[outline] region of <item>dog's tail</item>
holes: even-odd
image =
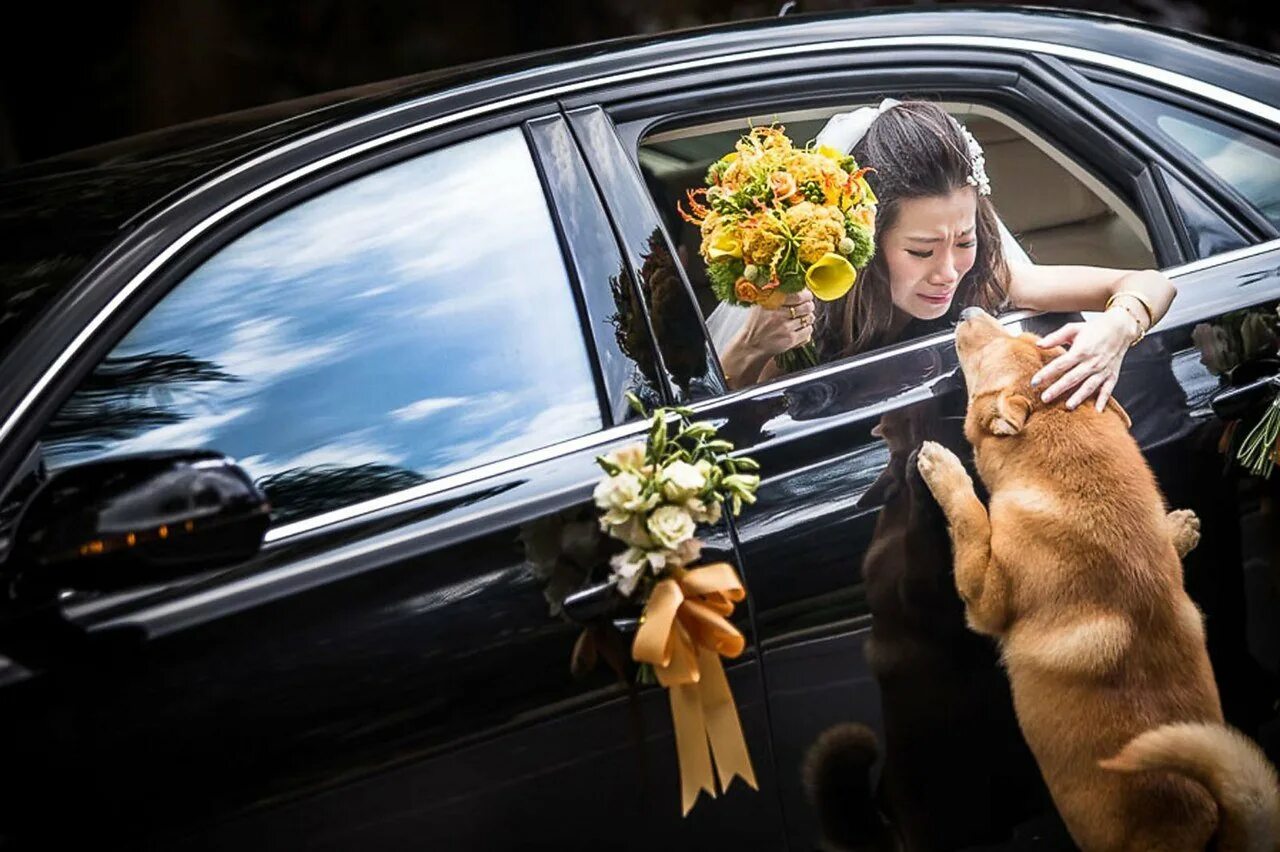
[[[1133,739],[1115,757],[1099,762],[1103,768],[1123,772],[1164,770],[1188,777],[1206,788],[1219,805],[1218,852],[1280,852],[1280,788],[1274,768],[1258,746],[1237,730],[1218,724],[1180,723],[1162,726],[1143,733]]]
[[[890,852],[897,848],[896,841],[875,804],[870,772],[879,752],[875,733],[865,725],[847,722],[835,725],[823,732],[807,751],[802,770],[806,793],[819,818],[822,834],[820,848],[827,852]]]

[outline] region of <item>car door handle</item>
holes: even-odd
[[[634,633],[639,623],[639,615],[626,615],[618,612],[626,607],[627,601],[619,595],[612,583],[605,582],[583,588],[566,596],[562,605],[563,612],[572,620],[580,624],[588,625],[609,617],[615,629],[627,634]]]
[[[1214,394],[1210,402],[1214,414],[1224,420],[1239,419],[1253,409],[1266,402],[1280,390],[1280,374],[1265,376],[1243,385],[1226,388]]]

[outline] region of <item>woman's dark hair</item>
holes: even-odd
[[[851,153],[860,166],[875,169],[866,176],[879,201],[876,218],[876,234],[883,235],[895,224],[902,200],[945,195],[967,186],[972,169],[967,143],[958,123],[938,105],[921,101],[906,101],[881,112]],[[892,303],[888,267],[879,249],[867,267],[860,272],[854,288],[846,298],[817,304],[814,338],[822,361],[845,357],[891,343],[890,335],[895,309]],[[1009,273],[1002,249],[996,215],[988,197],[978,196],[976,224],[977,250],[974,266],[962,277],[952,303],[952,314],[968,306],[978,306],[994,313],[1002,307],[1007,294]]]

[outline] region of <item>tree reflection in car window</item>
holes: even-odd
[[[438,150],[353,181],[278,215],[225,247],[176,287],[136,326],[65,404],[41,438],[51,467],[130,452],[174,448],[210,448],[232,455],[267,488],[280,521],[357,501],[599,429],[602,417],[578,317],[539,181],[520,132],[512,129]]]

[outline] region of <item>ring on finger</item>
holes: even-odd
[[[798,317],[794,306],[789,305],[788,308],[790,314],[790,318],[794,320]]]

